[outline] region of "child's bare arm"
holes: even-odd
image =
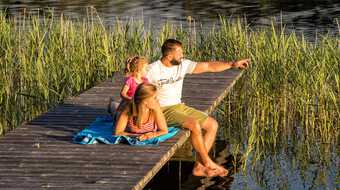
[[[121,96],[129,100],[133,99],[131,98],[133,97],[128,96],[127,93],[129,89],[129,86],[128,85],[124,85],[122,89],[120,95],[121,93]]]
[[[128,136],[137,136],[136,134],[132,134],[132,133],[125,132],[126,127],[128,123],[128,118],[127,109],[125,109],[119,116],[116,126],[115,133],[112,135]]]
[[[159,131],[155,132],[155,136],[158,136],[163,135],[168,133],[168,129],[167,125],[166,120],[162,111],[159,106],[159,108],[155,109],[154,110],[155,115],[155,119],[158,129],[158,130]]]
[[[156,125],[157,123],[158,130],[156,132],[152,132],[146,133],[140,136],[139,135],[139,140],[145,140],[147,139],[156,137],[167,134],[168,132],[167,124],[163,113],[159,106],[158,102],[157,102],[153,110],[155,115],[154,114],[155,120]]]

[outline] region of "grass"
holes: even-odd
[[[4,13],[0,13],[0,90],[0,103],[1,107],[0,111],[1,115],[0,122],[0,135],[15,127],[20,125],[23,121],[32,119],[37,115],[45,111],[50,107],[61,102],[68,96],[77,94],[92,86],[98,81],[105,79],[112,75],[112,72],[119,70],[129,54],[141,54],[150,56],[152,48],[150,34],[140,35],[144,32],[141,23],[130,23],[125,25],[119,21],[111,28],[104,27],[101,23],[99,19],[90,15],[82,21],[72,21],[67,19],[62,16],[58,18],[51,16],[42,17],[29,15],[17,18],[6,18]],[[134,25],[131,29],[129,24]]]
[[[340,127],[339,121],[340,111],[339,95],[340,91],[340,28],[338,36],[319,35],[313,43],[294,33],[287,34],[280,24],[273,23],[272,28],[250,29],[246,23],[239,20],[231,22],[224,18],[220,18],[220,25],[207,31],[194,27],[184,28],[166,23],[158,31],[149,25],[134,21],[123,23],[118,20],[112,26],[104,26],[92,10],[87,17],[81,20],[70,20],[64,17],[26,15],[18,18],[6,18],[5,13],[0,13],[0,134],[4,134],[11,129],[47,110],[52,106],[63,101],[68,96],[78,94],[96,83],[111,76],[113,72],[121,69],[125,60],[128,55],[137,54],[147,56],[152,61],[160,58],[160,47],[165,39],[171,37],[181,40],[185,46],[185,54],[194,60],[233,60],[251,57],[252,64],[217,111],[218,116],[225,127],[225,135],[232,134],[247,139],[247,144],[244,153],[245,158],[254,152],[259,156],[264,155],[260,147],[268,147],[274,149],[282,142],[289,142],[292,134],[301,134],[307,139],[318,139],[318,142],[334,144],[338,143]],[[234,132],[241,128],[246,130],[239,134]]]
[[[219,107],[216,114],[223,125],[223,135],[231,144],[231,151],[236,155],[242,152],[244,163],[242,167],[245,173],[249,172],[259,176],[253,177],[257,180],[264,182],[264,174],[271,171],[264,172],[263,160],[270,161],[273,171],[280,173],[288,169],[280,164],[285,159],[302,168],[313,168],[311,164],[316,162],[318,166],[313,179],[306,179],[306,181],[321,180],[317,183],[326,184],[336,183],[334,174],[329,174],[334,166],[334,155],[338,155],[338,149],[340,130],[340,82],[340,31],[338,36],[320,35],[312,42],[306,40],[303,36],[299,36],[294,33],[287,34],[283,27],[276,27],[273,22],[272,28],[261,29],[257,31],[252,31],[245,25],[240,23],[236,24],[225,23],[222,19],[222,27],[213,40],[216,52],[221,52],[224,48],[233,60],[232,54],[238,57],[252,57],[252,67],[244,73],[243,78],[236,83],[233,90]],[[327,174],[333,182],[327,181]],[[279,160],[274,166],[273,159]],[[282,177],[287,174],[277,174]]]

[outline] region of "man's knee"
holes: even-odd
[[[183,123],[183,127],[186,128],[195,133],[200,133],[201,131],[201,127],[199,123],[196,119],[190,118],[186,119]]]
[[[202,127],[205,131],[217,131],[218,127],[218,122],[214,119],[215,118],[209,117],[203,122]]]

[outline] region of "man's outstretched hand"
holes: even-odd
[[[233,63],[233,68],[244,69],[245,69],[249,66],[250,62],[250,59],[243,59],[238,61],[237,61]]]

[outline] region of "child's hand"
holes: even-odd
[[[138,137],[137,138],[141,141],[143,141],[154,137],[154,133],[153,132],[149,132],[144,134],[143,134]]]

